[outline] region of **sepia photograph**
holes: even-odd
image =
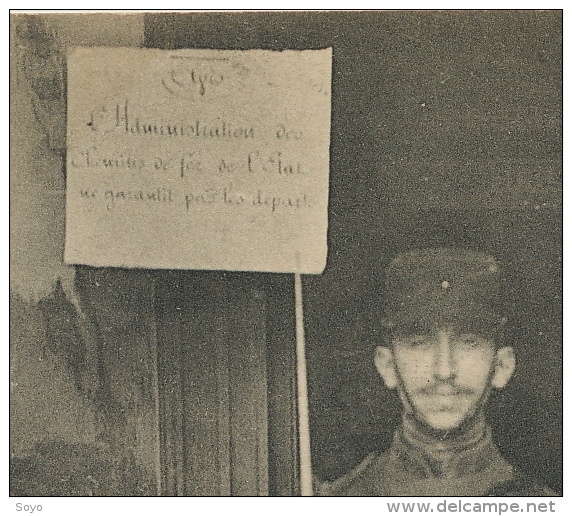
[[[514,510],[540,513],[563,495],[563,10],[460,10],[156,11],[11,11],[10,16],[10,383],[9,497],[119,497],[440,497],[478,497],[546,497]]]

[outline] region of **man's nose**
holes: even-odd
[[[454,377],[456,373],[456,369],[453,351],[452,343],[448,332],[439,332],[437,336],[437,341],[435,373],[438,378],[442,380],[448,380]]]

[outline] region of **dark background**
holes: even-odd
[[[151,14],[146,18],[146,45],[163,48],[296,49],[334,47],[333,69],[329,249],[328,265],[323,275],[305,278],[305,293],[314,469],[318,476],[331,479],[345,472],[373,449],[386,446],[399,419],[399,403],[385,391],[373,368],[372,349],[381,340],[376,327],[383,266],[397,251],[430,245],[468,246],[491,252],[505,264],[509,278],[507,297],[511,325],[508,337],[518,348],[518,371],[510,386],[493,400],[490,411],[497,442],[506,456],[518,466],[541,477],[554,488],[561,489],[562,451],[562,361],[561,312],[562,277],[561,192],[562,164],[562,11],[464,11],[455,11]]]

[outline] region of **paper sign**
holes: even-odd
[[[229,51],[186,49],[173,51],[123,48],[75,48],[68,57],[67,215],[65,262],[101,266],[282,272],[321,273],[325,266],[326,252],[331,86],[331,49],[300,51]]]

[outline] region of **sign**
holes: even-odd
[[[326,253],[331,87],[331,49],[299,51],[166,50],[119,48],[74,48],[68,58],[68,110],[65,262],[97,266],[311,273],[322,273],[326,262]]]

